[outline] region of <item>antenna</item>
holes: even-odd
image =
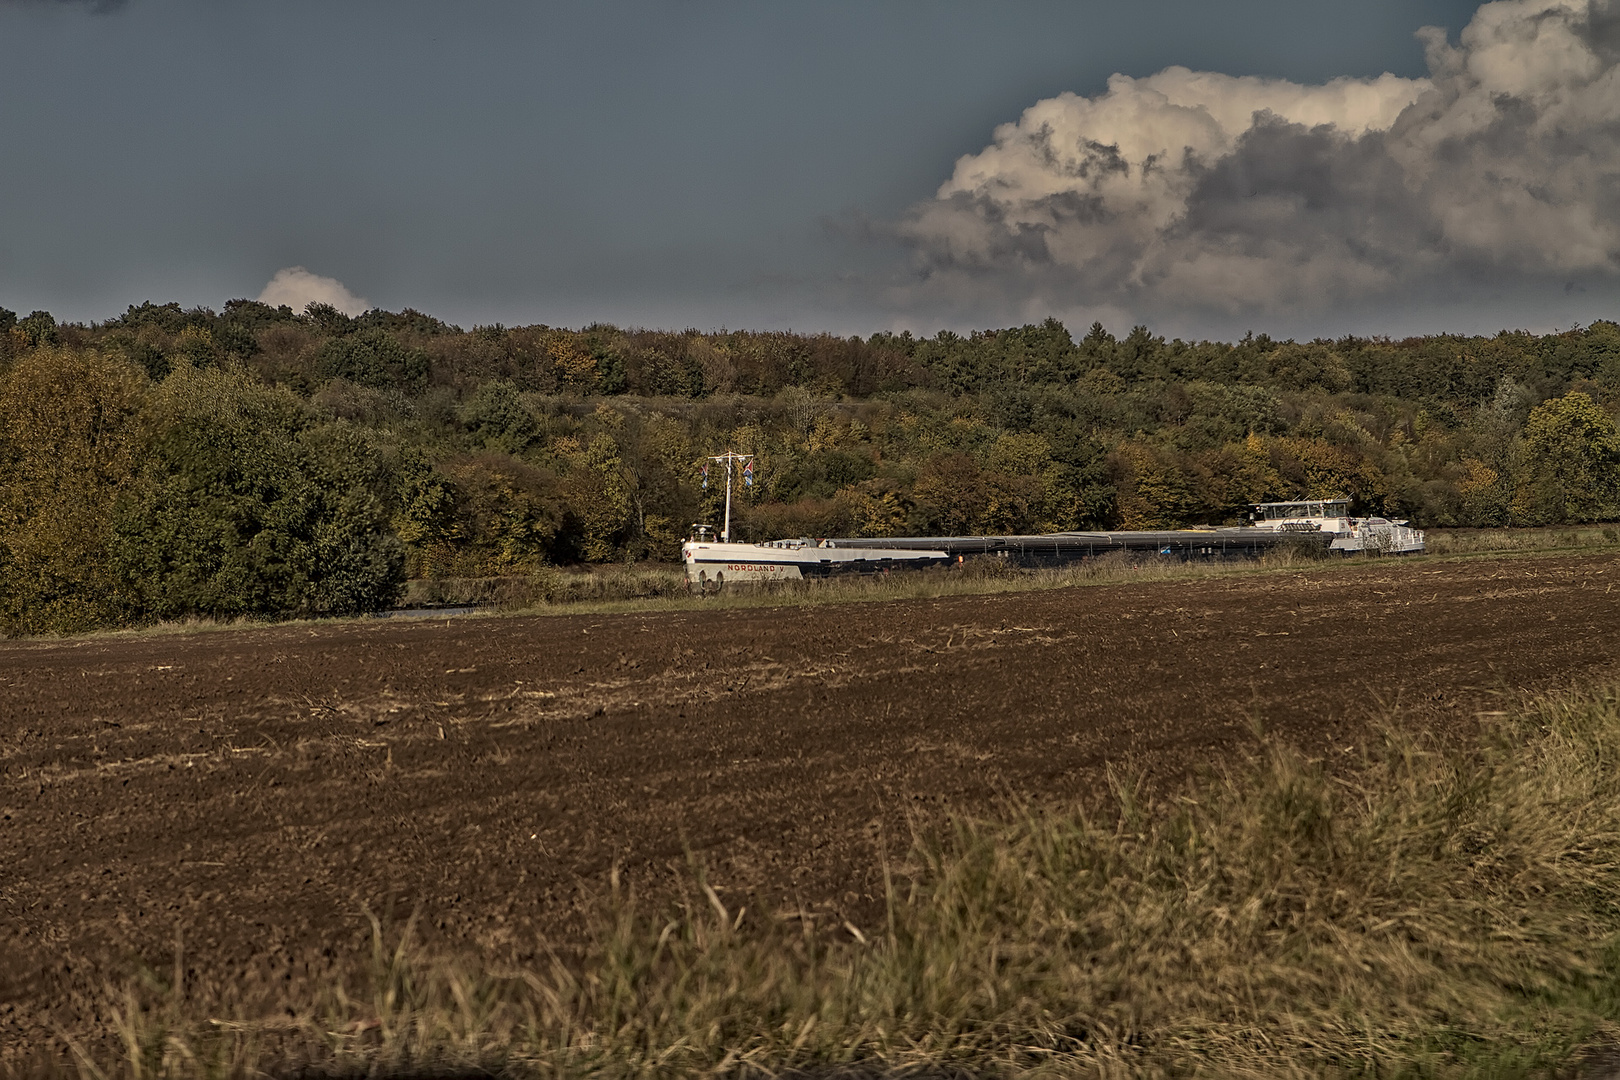
[[[730,525],[732,494],[732,483],[734,467],[739,464],[744,466],[745,480],[752,485],[752,454],[741,454],[728,451],[722,455],[712,456],[709,460],[723,464],[725,468],[726,484],[726,498],[724,523],[720,538],[722,543],[729,543],[731,538]]]

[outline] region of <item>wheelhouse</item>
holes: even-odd
[[[1258,523],[1305,519],[1336,519],[1349,517],[1349,499],[1327,499],[1253,504],[1252,519]]]

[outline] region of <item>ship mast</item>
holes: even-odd
[[[748,463],[753,458],[753,454],[741,454],[729,451],[724,454],[711,457],[710,460],[723,464],[725,468],[726,486],[726,497],[724,523],[721,535],[721,542],[726,543],[730,542],[730,526],[733,471],[735,465]]]

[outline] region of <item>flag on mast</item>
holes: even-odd
[[[752,486],[754,482],[754,472],[751,458],[745,465],[743,471],[743,478],[746,486]]]
[[[706,461],[701,467],[701,488],[706,489],[708,485],[709,475],[709,465]]]

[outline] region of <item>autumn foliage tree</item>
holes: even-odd
[[[128,491],[138,473],[151,421],[146,412],[146,373],[123,358],[89,350],[46,348],[32,350],[7,369],[0,370],[0,628],[13,635],[76,630],[123,621],[132,609],[132,597],[124,592],[109,560],[109,522],[116,504]]]

